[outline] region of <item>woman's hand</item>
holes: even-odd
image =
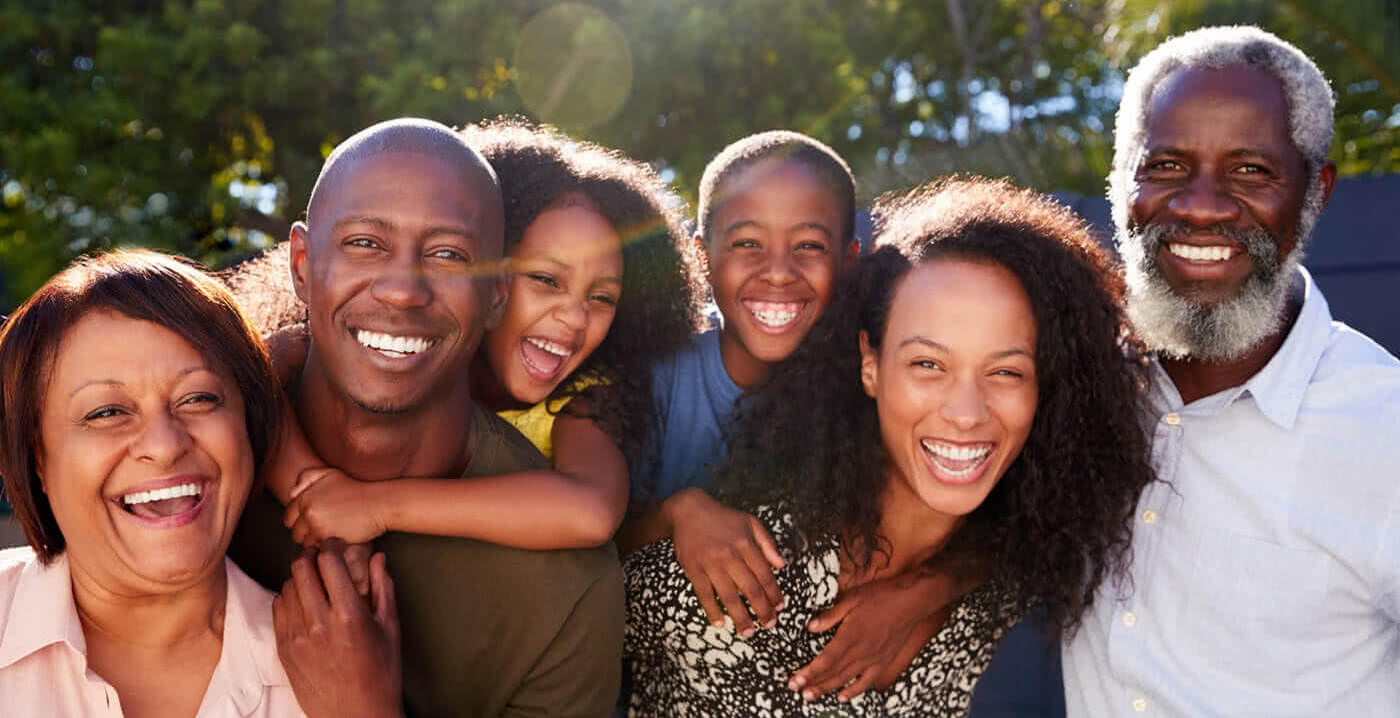
[[[370,563],[371,594],[368,601],[358,595],[343,558],[344,545],[331,540],[318,549],[307,549],[291,566],[292,575],[273,604],[273,616],[279,654],[300,707],[310,718],[335,717],[395,718],[402,715],[402,671],[399,628],[392,580],[388,577],[384,554],[375,554]]]
[[[816,658],[793,675],[787,685],[791,690],[801,691],[805,700],[813,700],[839,688],[838,701],[849,701],[872,687],[886,689],[912,662],[945,621],[952,600],[957,597],[957,582],[944,574],[916,573],[872,581],[843,591],[833,606],[808,624],[810,633],[823,633],[837,626],[836,634]]]
[[[772,571],[785,565],[772,538],[759,521],[747,513],[729,508],[698,489],[686,489],[669,498],[663,507],[673,528],[673,539],[678,562],[690,580],[709,621],[715,626],[723,626],[726,611],[741,636],[750,637],[754,631],[750,608],[762,626],[771,627],[776,623],[776,611],[782,608],[783,599]]]
[[[353,478],[338,469],[319,467],[301,472],[291,494],[284,518],[284,524],[291,530],[293,539],[304,546],[314,546],[332,537],[339,538],[351,544],[366,543],[388,531],[383,516],[383,502],[379,499],[378,482],[364,482]]]

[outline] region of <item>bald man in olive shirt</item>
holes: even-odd
[[[507,291],[496,270],[503,252],[501,198],[492,169],[448,127],[422,120],[399,120],[370,127],[346,141],[329,156],[308,205],[306,222],[294,226],[291,244],[292,284],[307,306],[311,340],[304,369],[288,388],[304,432],[321,459],[364,481],[408,476],[486,476],[549,466],[531,444],[512,428],[471,400],[468,367],[486,327],[499,317]],[[623,614],[621,571],[613,548],[530,552],[468,539],[391,532],[376,540],[394,580],[402,634],[405,703],[410,716],[608,716],[618,691]],[[299,550],[282,524],[283,507],[264,491],[250,500],[229,553],[248,574],[274,590],[282,585]],[[408,339],[397,346],[418,351],[386,351],[361,341],[367,333]]]

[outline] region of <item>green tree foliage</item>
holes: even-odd
[[[1100,193],[1111,154],[1111,128],[1124,70],[1164,37],[1205,23],[1246,22],[1262,25],[1300,44],[1332,78],[1339,99],[1336,156],[1344,174],[1396,171],[1400,156],[1400,0],[834,0],[598,0],[586,8],[529,0],[0,0],[0,308],[11,306],[79,252],[111,246],[158,245],[219,266],[282,236],[302,207],[323,157],[337,141],[372,122],[408,114],[458,124],[503,113],[527,113],[657,164],[691,198],[705,161],[723,145],[751,131],[786,126],[826,139],[851,160],[867,197],[953,171],[1008,175],[1038,188]],[[573,12],[551,26],[540,17]]]

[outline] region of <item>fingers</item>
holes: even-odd
[[[370,560],[370,581],[375,620],[382,628],[395,647],[399,640],[399,628],[393,582],[387,571],[387,556],[382,553],[375,553]]]
[[[858,603],[842,596],[832,607],[808,622],[807,631],[814,633],[822,633],[830,630],[842,622]]]
[[[755,629],[748,608],[744,603],[738,588],[730,576],[721,574],[712,578],[716,593],[726,612],[734,624],[736,632],[742,637],[747,638],[753,635]]]
[[[776,612],[781,600],[781,595],[770,567],[755,545],[750,545],[741,553],[745,564],[735,568],[733,579],[738,589],[747,600],[749,608],[763,627],[770,628],[776,624]]]
[[[329,614],[329,606],[316,562],[316,549],[306,549],[291,565],[291,582],[295,584],[294,588],[304,623],[309,627],[326,626]]]
[[[325,586],[331,609],[345,616],[352,616],[365,612],[365,607],[351,577],[343,556],[345,544],[338,539],[330,539],[322,544],[317,556],[317,562],[321,578]]]
[[[761,551],[764,558],[772,568],[779,569],[785,567],[785,562],[770,534],[756,518],[749,517],[754,539]]]
[[[688,568],[682,563],[682,567],[690,579],[702,609],[705,613],[708,621],[711,625],[718,627],[724,625],[724,612],[716,600],[714,587],[706,574],[701,570]]]
[[[859,677],[870,665],[868,661],[852,656],[850,650],[842,650],[829,659],[829,663],[817,671],[807,671],[803,674],[806,678],[800,688],[804,700],[811,701],[836,690],[840,689]],[[829,644],[818,657],[818,661],[831,651],[833,645]],[[813,666],[818,665],[814,659]]]
[[[299,521],[304,510],[303,502],[299,501],[294,495],[288,502],[284,512],[283,525],[290,529]]]
[[[324,467],[317,467],[303,470],[300,472],[295,483],[289,493],[289,502],[295,499],[303,492],[329,473]]]
[[[369,598],[372,590],[371,581],[370,565],[372,548],[369,544],[361,543],[348,545],[344,552],[344,558],[352,580],[358,592],[362,597]]]
[[[863,671],[855,680],[840,691],[837,697],[840,702],[847,702],[862,694],[871,688],[875,681],[877,673],[873,666]]]

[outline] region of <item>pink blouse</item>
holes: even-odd
[[[115,689],[87,667],[85,641],[73,597],[67,557],[60,556],[48,568],[41,565],[30,547],[0,550],[0,713],[7,715],[117,718],[124,715]],[[273,595],[259,586],[225,558],[228,586],[221,655],[199,708],[196,718],[266,718],[303,717],[277,653],[271,606]]]

